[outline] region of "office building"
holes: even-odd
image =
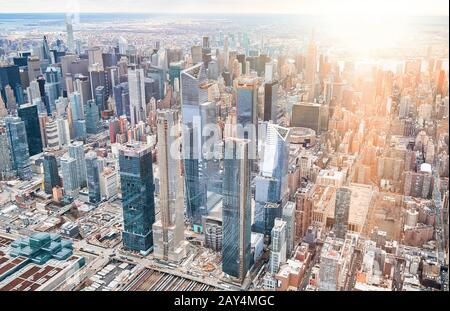
[[[84,187],[86,187],[87,183],[87,175],[85,159],[84,144],[80,141],[75,141],[69,145],[68,152],[69,156],[75,159],[76,160],[78,185],[83,188]]]
[[[31,156],[41,153],[43,149],[41,148],[43,147],[41,138],[37,106],[33,104],[24,104],[19,107],[18,112],[18,116],[21,118],[25,125],[27,139],[30,157]]]
[[[271,231],[271,239],[270,254],[269,269],[270,273],[275,274],[278,272],[280,265],[286,262],[286,247],[287,249],[286,240],[286,226],[287,228],[286,222],[278,218],[274,220],[274,225]]]
[[[120,183],[121,187],[124,225],[123,236],[123,243],[125,248],[130,250],[146,252],[150,250],[153,245],[152,226],[155,221],[154,183],[153,178],[151,151],[149,146],[137,142],[132,144],[122,145],[119,150]]]
[[[48,153],[44,153],[43,170],[44,168],[44,189],[45,193],[50,194],[54,193],[53,192],[53,188],[57,186],[62,186],[61,179],[58,173],[58,164],[55,155]]]
[[[77,197],[80,187],[78,180],[78,172],[77,163],[76,159],[71,157],[67,154],[61,157],[60,162],[62,175],[63,185],[65,195],[72,197]]]
[[[16,171],[17,175],[20,179],[27,180],[32,179],[32,173],[29,158],[30,157],[26,133],[25,122],[18,117],[9,116],[4,118],[9,147],[10,148],[12,163],[13,170]]]
[[[223,204],[222,213],[223,225],[222,268],[223,272],[233,277],[237,278],[242,282],[250,268],[251,258],[251,221],[250,192],[250,169],[248,157],[248,141],[239,139],[228,138],[225,142],[223,193]]]

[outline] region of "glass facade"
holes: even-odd
[[[100,112],[98,104],[94,101],[92,100],[88,100],[87,103],[84,108],[86,125],[86,133],[89,134],[96,134],[100,132]]]
[[[154,183],[153,178],[151,153],[150,148],[145,145],[137,144],[122,146],[119,152],[119,160],[123,213],[124,221],[123,242],[125,248],[137,251],[147,251],[153,246],[152,225],[155,221]]]
[[[185,196],[187,215],[192,223],[194,228],[198,228],[197,231],[201,231],[201,217],[206,211],[207,190],[204,177],[202,173],[201,152],[201,131],[194,129],[194,123],[197,118],[201,123],[200,105],[208,101],[208,89],[201,86],[206,80],[206,71],[202,63],[200,63],[181,72],[181,90],[182,114],[183,124],[188,128],[183,134],[183,144],[185,175]]]
[[[16,171],[19,178],[24,180],[28,180],[32,178],[32,173],[31,166],[29,160],[29,151],[26,133],[25,124],[19,117],[5,117],[4,119],[7,130],[8,140],[9,146],[10,146],[13,169]]]
[[[87,181],[89,197],[89,203],[96,203],[100,202],[101,198],[100,187],[100,172],[98,160],[96,154],[93,152],[91,152],[86,155],[86,161]]]
[[[69,147],[68,152],[70,157],[74,158],[76,161],[77,171],[77,175],[78,183],[80,187],[85,187],[87,184],[87,174],[86,170],[85,157],[84,146],[82,142],[80,141],[76,141],[69,145]]]
[[[30,156],[38,154],[42,152],[42,142],[39,123],[38,110],[36,105],[26,104],[28,105],[23,105],[19,107],[18,112],[18,116],[21,118],[25,125],[29,151]]]
[[[43,167],[44,165],[44,191],[48,194],[52,194],[52,189],[57,186],[61,186],[61,182],[60,177],[58,173],[58,166],[56,158],[53,154],[49,154],[45,153],[44,156]]]
[[[224,176],[223,185],[222,229],[223,233],[222,256],[222,268],[223,272],[229,275],[243,280],[250,268],[251,262],[251,216],[250,193],[250,168],[248,158],[248,142],[243,140],[229,139],[225,142]]]

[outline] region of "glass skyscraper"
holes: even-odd
[[[4,118],[5,123],[7,131],[8,139],[9,146],[10,146],[13,168],[17,173],[17,174],[20,179],[27,180],[31,179],[32,175],[31,167],[29,159],[29,151],[26,133],[25,124],[22,120],[18,117],[9,116]]]
[[[60,160],[62,175],[64,191],[65,195],[73,197],[77,197],[80,186],[78,180],[78,175],[77,160],[71,157],[66,153]]]
[[[101,198],[100,187],[100,169],[98,163],[97,155],[93,152],[89,152],[85,158],[86,164],[87,178],[87,182],[89,197],[89,203],[96,203],[100,202]]]
[[[281,217],[281,208],[279,204],[282,200],[285,193],[287,184],[286,179],[288,166],[289,152],[288,138],[289,134],[289,129],[270,123],[268,123],[265,137],[264,152],[264,158],[260,165],[261,169],[260,175],[255,178],[256,189],[255,194],[255,199],[254,222],[253,229],[255,232],[262,233],[269,237],[276,217]],[[274,204],[266,204],[268,203],[276,203]]]
[[[87,176],[85,159],[84,144],[80,141],[75,141],[69,145],[69,149],[68,150],[69,156],[75,159],[76,159],[77,173],[77,177],[79,186],[84,188],[87,184]]]
[[[45,193],[49,194],[53,194],[52,193],[53,188],[57,186],[61,186],[61,181],[60,177],[58,173],[58,166],[57,161],[55,155],[49,153],[45,153],[44,156],[43,166],[44,168],[44,189]]]
[[[32,156],[41,153],[43,149],[39,123],[38,110],[36,105],[32,104],[26,104],[20,106],[18,110],[18,116],[21,118],[25,125],[26,133],[28,144],[29,152],[30,156]]]
[[[91,134],[96,134],[100,132],[100,112],[99,107],[96,101],[92,100],[88,100],[84,108],[85,117],[86,125],[86,133]]]
[[[202,164],[201,142],[202,142],[200,105],[208,101],[208,92],[205,83],[207,83],[206,70],[203,64],[200,63],[181,72],[181,95],[183,123],[187,128],[183,134],[183,148],[185,163],[185,199],[188,218],[192,222],[194,231],[201,231],[201,216],[206,213],[206,208],[207,190],[205,181],[200,172]]]
[[[225,141],[224,169],[223,190],[223,200],[222,215],[223,229],[222,266],[223,272],[242,281],[250,268],[251,260],[251,215],[250,192],[250,167],[248,157],[248,141],[239,139],[230,138]]]
[[[124,247],[131,250],[140,251],[148,251],[153,245],[152,226],[155,221],[154,185],[153,176],[151,151],[149,146],[137,142],[121,146],[119,150],[119,161],[123,212],[124,224],[123,239]]]

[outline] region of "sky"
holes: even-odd
[[[274,1],[260,0],[38,0],[0,0],[0,13],[15,13],[24,12],[28,13],[49,12],[142,12],[189,13],[256,13],[263,14],[280,13],[306,15],[321,15],[353,17],[384,15],[397,16],[439,15],[448,16],[449,6],[449,0],[278,0]]]

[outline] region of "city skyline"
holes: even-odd
[[[21,5],[34,13],[0,14],[0,245],[0,291],[197,291],[201,292],[246,291],[240,302],[233,293],[220,293],[237,306],[264,305],[274,292],[287,291],[295,300],[307,297],[306,292],[349,291],[448,291],[449,239],[449,26],[443,1],[282,0],[263,5],[262,1],[173,1],[169,6],[161,1],[41,1],[38,6],[26,0]],[[18,10],[17,3],[0,1],[2,10]],[[204,300],[201,307],[207,309],[220,300]],[[41,10],[63,10],[63,13],[35,13]],[[179,305],[191,306],[188,296]]]
[[[377,15],[400,16],[448,16],[449,2],[445,0],[433,0],[429,2],[418,0],[397,0],[393,1],[383,0],[366,0],[362,1],[354,0],[331,1],[327,0],[280,0],[276,4],[262,5],[256,0],[248,0],[243,3],[237,0],[231,0],[226,2],[215,0],[191,0],[185,1],[179,0],[171,1],[171,8],[167,10],[165,1],[161,0],[146,1],[142,0],[133,1],[127,0],[107,0],[102,2],[90,0],[65,0],[61,1],[47,0],[36,2],[32,0],[24,0],[19,3],[1,0],[0,5],[4,13],[59,13],[64,12],[93,13],[194,13],[207,14],[212,13],[235,14],[277,14],[308,15],[323,15],[327,16],[338,15],[344,15],[348,17],[366,16],[377,17]],[[239,6],[239,12],[234,9]]]

